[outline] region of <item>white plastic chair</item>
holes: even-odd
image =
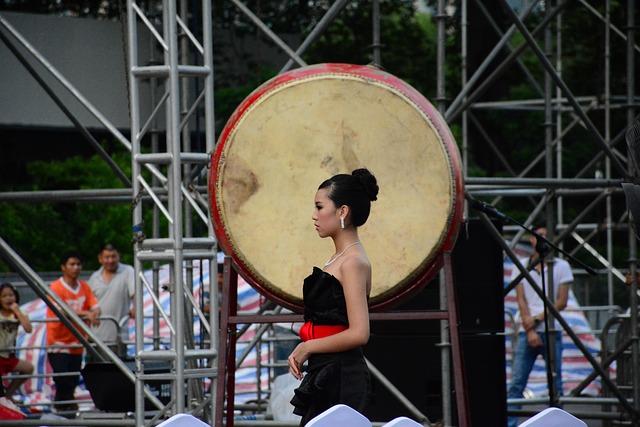
[[[210,427],[209,425],[191,415],[187,414],[177,414],[157,425],[157,427]]]
[[[332,407],[315,417],[306,424],[306,427],[372,427],[371,422],[364,416],[355,410],[348,406],[343,404],[339,404]]]
[[[520,427],[587,427],[587,424],[565,411],[558,408],[547,408],[518,426]]]
[[[424,425],[417,423],[417,422],[406,417],[398,417],[383,425],[383,427],[421,427]]]

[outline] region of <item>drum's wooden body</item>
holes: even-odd
[[[381,309],[412,293],[433,277],[441,266],[441,253],[453,247],[462,216],[463,186],[458,150],[445,122],[435,108],[417,91],[396,77],[371,67],[341,64],[321,64],[292,71],[278,76],[259,87],[239,106],[224,128],[213,156],[210,180],[210,198],[215,230],[221,246],[234,260],[244,278],[268,297],[292,309],[302,308],[302,282],[314,265],[321,267],[334,251],[331,240],[318,238],[312,219],[315,192],[320,183],[334,174],[349,173],[358,167],[368,167],[377,178],[380,191],[367,223],[358,230],[371,262],[373,274],[370,303],[371,309]]]

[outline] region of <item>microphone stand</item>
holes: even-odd
[[[488,204],[473,198],[466,192],[465,197],[472,208],[488,215],[506,222],[510,222],[519,226],[536,237],[536,251],[538,259],[529,264],[529,269],[533,269],[539,263],[541,263],[542,293],[547,296],[546,288],[544,259],[550,252],[550,247],[568,257],[571,261],[585,269],[590,275],[596,275],[596,272],[590,267],[567,252],[557,246],[530,228]],[[558,406],[557,394],[552,367],[551,356],[551,349],[549,333],[549,316],[547,304],[543,304],[544,310],[544,334],[546,342],[545,350],[546,366],[546,370],[549,394],[549,406]]]
[[[464,197],[468,200],[471,207],[476,210],[503,221],[512,223],[519,226],[536,237],[537,242],[543,242],[554,250],[563,254],[573,262],[581,267],[591,275],[597,275],[597,273],[589,266],[572,255],[537,233],[530,228],[506,214],[505,214],[494,207],[488,204],[473,198],[467,192]],[[531,269],[541,262],[541,258],[540,257],[528,266]]]
[[[555,379],[555,359],[552,364],[551,353],[552,347],[555,348],[555,340],[553,346],[550,340],[549,329],[549,319],[547,305],[543,303],[544,318],[545,356],[545,362],[548,389],[549,395],[549,406],[551,407],[558,406],[557,393]],[[549,247],[537,232],[532,232],[536,237],[535,251],[537,252],[541,268],[540,274],[541,278],[542,290],[543,295],[550,297],[547,292],[546,287],[545,261],[546,257],[549,253]],[[537,324],[533,327],[537,329]]]

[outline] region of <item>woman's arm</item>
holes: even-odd
[[[32,332],[32,327],[31,323],[29,319],[20,309],[18,304],[14,303],[11,308],[13,312],[19,321],[25,331],[25,332],[30,333]]]
[[[304,342],[298,345],[289,357],[290,372],[297,378],[301,378],[300,368],[310,355],[316,353],[332,353],[345,351],[365,345],[369,338],[369,317],[367,299],[367,279],[369,275],[369,266],[358,258],[351,258],[344,261],[340,268],[342,278],[341,282],[345,298],[349,325],[348,329],[334,335]]]

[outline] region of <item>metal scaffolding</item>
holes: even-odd
[[[170,313],[165,313],[158,303],[154,306],[167,322],[172,335],[170,349],[160,349],[156,340],[149,346],[144,339],[144,317],[136,315],[136,425],[145,425],[144,383],[156,376],[144,373],[144,362],[154,360],[168,361],[171,365],[172,401],[148,423],[152,423],[164,414],[207,412],[204,418],[213,419],[213,403],[205,400],[205,378],[215,379],[214,361],[217,349],[217,316],[206,316],[193,298],[192,263],[194,259],[208,260],[210,273],[215,269],[216,243],[201,194],[195,190],[191,181],[192,165],[207,165],[214,145],[212,20],[211,2],[203,0],[198,11],[189,11],[185,0],[179,2],[179,12],[175,1],[162,1],[161,16],[150,16],[136,1],[127,0],[129,82],[130,94],[133,209],[134,249],[134,267],[136,274],[135,308],[137,313],[144,313],[143,296],[145,290],[157,301],[160,290],[157,283],[149,284],[143,274],[144,264],[150,262],[157,271],[159,261],[168,262],[170,267]],[[141,64],[139,57],[140,43],[138,22],[143,23],[142,30],[150,31],[161,55],[150,64]],[[190,145],[194,114],[198,108],[204,109],[206,152],[195,152]],[[153,237],[146,237],[143,216],[143,204],[137,198],[143,194],[150,196],[154,203]],[[162,94],[152,107],[148,118],[141,117],[142,107],[148,100],[141,96],[144,82],[149,82],[153,94],[157,89]],[[212,339],[198,343],[192,326],[194,310]],[[192,220],[195,212],[207,226],[208,236],[194,239]],[[144,176],[148,170],[156,183],[166,188],[166,206]],[[195,80],[201,81],[201,91],[194,100],[189,98],[189,84]],[[156,116],[162,109],[164,103],[165,125],[163,130],[158,127]],[[157,138],[160,133],[164,134],[165,150],[159,149]],[[164,229],[160,227],[158,210],[162,213],[166,222]],[[216,301],[217,288],[211,279],[211,293]],[[201,22],[194,22],[189,12],[202,17]],[[159,329],[159,317],[154,318],[154,332]],[[146,132],[153,132],[154,138],[145,138]],[[166,167],[166,176],[161,172]],[[195,35],[201,34],[201,41]]]
[[[613,289],[623,277],[613,260],[614,230],[628,230],[629,271],[634,279],[636,266],[636,241],[627,214],[616,221],[613,217],[614,203],[619,208],[624,199],[613,196],[619,191],[620,183],[635,172],[627,167],[625,152],[614,148],[622,138],[624,128],[615,138],[611,138],[612,114],[627,114],[627,126],[635,121],[634,105],[637,101],[634,84],[635,63],[634,18],[634,1],[627,1],[626,18],[626,35],[611,22],[611,2],[606,0],[603,14],[584,0],[579,2],[593,18],[596,25],[602,25],[605,35],[603,54],[604,72],[604,88],[592,96],[576,97],[562,77],[563,55],[562,43],[563,15],[568,1],[544,2],[544,18],[532,31],[522,22],[538,2],[529,2],[519,17],[506,0],[501,0],[503,10],[507,12],[512,25],[471,78],[467,80],[467,63],[466,13],[462,12],[462,90],[447,109],[447,120],[462,119],[462,155],[466,162],[469,157],[469,139],[466,121],[468,115],[482,139],[478,144],[487,144],[511,178],[467,178],[467,191],[478,196],[494,197],[493,204],[510,197],[527,197],[534,206],[525,224],[544,224],[549,231],[549,238],[561,246],[569,236],[580,244],[572,252],[585,248],[604,269],[600,273],[607,277],[608,306],[613,308]],[[503,110],[540,110],[544,112],[543,130],[544,150],[521,172],[516,171],[483,127],[474,110],[489,108]],[[625,393],[607,377],[605,361],[593,358],[561,317],[555,313],[566,332],[591,364],[593,371],[589,381],[600,375],[607,394],[617,396],[617,411],[600,402],[609,413],[583,412],[581,416],[630,420],[633,424],[638,422],[638,378],[640,373],[638,367],[637,320],[637,286],[635,278],[629,289],[630,323],[630,341],[613,352],[618,354],[631,347],[631,393]],[[516,62],[526,80],[542,97],[538,100],[477,102],[490,86]],[[573,178],[563,176],[563,139],[576,124],[581,124],[598,147],[594,147],[592,160]],[[611,94],[611,34],[612,30],[626,42],[627,62],[627,97]],[[493,229],[495,237],[522,273],[507,288],[507,292],[524,277],[539,292],[525,268],[521,265],[512,249],[523,234],[520,229],[509,243]],[[544,87],[540,87],[525,65],[516,61],[526,47],[531,50],[545,71]],[[579,234],[584,218],[605,203],[606,217],[599,219],[586,238]],[[577,204],[579,214],[569,219],[565,212],[574,205],[575,196],[591,197],[591,201],[586,208]],[[588,242],[603,232],[607,249],[601,254]],[[544,159],[544,178],[526,178],[536,164]],[[604,175],[585,178],[604,156]],[[508,45],[515,28],[525,41],[515,49]],[[604,129],[599,129],[589,114],[604,112]],[[495,67],[489,66],[500,49],[504,49],[508,57]],[[491,70],[488,77],[479,84],[473,80],[486,70]],[[478,0],[477,5],[487,19],[493,21],[489,12]],[[586,383],[570,392],[572,396],[578,396]],[[493,228],[485,215],[480,215],[487,227]],[[550,402],[566,401],[552,394]],[[548,299],[545,304],[552,313],[555,309]],[[517,399],[512,403],[521,403],[530,399]],[[536,34],[541,36],[542,45],[536,39]],[[570,121],[565,125],[567,113]],[[515,412],[524,415],[527,411]]]
[[[153,425],[168,415],[188,411],[211,421],[215,418],[216,360],[218,345],[217,316],[206,316],[192,298],[192,260],[208,261],[210,273],[215,271],[216,242],[209,215],[206,188],[198,184],[215,144],[212,2],[163,1],[160,8],[147,8],[147,2],[127,0],[126,13],[131,139],[127,138],[0,14],[0,38],[26,67],[128,188],[118,189],[72,190],[0,193],[0,200],[41,203],[69,201],[134,203],[133,216],[136,282],[136,371],[128,376],[136,385],[136,426]],[[607,306],[614,307],[614,287],[620,285],[622,265],[614,265],[614,244],[628,246],[628,269],[633,279],[629,289],[629,307],[637,307],[637,244],[628,215],[612,217],[622,201],[619,186],[632,172],[620,143],[625,131],[611,128],[614,115],[624,115],[628,126],[635,122],[638,100],[634,82],[637,45],[635,39],[635,3],[626,1],[625,22],[611,22],[611,0],[604,0],[604,14],[586,0],[574,2],[592,15],[594,26],[601,25],[604,31],[604,88],[589,96],[576,96],[563,78],[563,15],[571,1],[526,1],[517,14],[506,0],[500,0],[511,24],[504,32],[481,1],[460,0],[453,2],[438,0],[433,17],[437,23],[437,106],[450,124],[460,124],[460,146],[467,192],[472,196],[492,198],[493,204],[523,196],[532,209],[524,224],[540,223],[547,226],[551,240],[560,245],[570,238],[579,243],[573,253],[585,248],[602,268],[599,273],[607,278]],[[611,354],[618,355],[631,348],[631,393],[623,394],[605,372],[613,357],[597,361],[563,320],[561,324],[594,368],[590,379],[600,376],[612,398],[581,400],[586,403],[604,405],[602,412],[583,415],[640,421],[640,351],[637,310],[631,309],[629,340]],[[480,110],[543,111],[540,139],[545,148],[519,172],[482,122]],[[125,176],[89,133],[39,77],[29,61],[38,62],[98,120],[131,153],[132,177]],[[231,2],[290,58],[280,71],[307,64],[301,56],[348,4],[347,0],[335,0],[298,48],[291,48],[240,0]],[[446,97],[445,84],[447,23],[453,22],[446,6],[459,7],[461,90],[450,100]],[[469,8],[475,5],[500,39],[476,69],[469,68]],[[563,175],[563,139],[579,125],[588,131],[594,156],[574,178]],[[160,261],[171,264],[171,309],[166,314],[157,303],[154,308],[154,339],[144,341],[143,293],[160,294],[158,271]],[[481,96],[513,66],[541,97],[537,99],[486,101]],[[171,364],[172,400],[166,407],[150,397],[144,383],[156,377],[144,372],[145,361],[160,360]],[[480,146],[492,151],[509,177],[469,177],[472,149]],[[613,42],[626,44],[626,95],[611,93],[611,46]],[[46,286],[2,239],[0,251],[40,295],[46,296]],[[372,56],[376,64],[384,63],[384,44],[380,32],[380,3],[372,0]],[[481,217],[507,255],[523,270],[520,279],[533,280],[512,252],[522,233],[515,230],[509,241],[498,233],[483,213]],[[449,369],[443,369],[443,417],[446,425],[452,424]],[[544,85],[538,82],[521,57],[528,49],[545,71]],[[140,63],[140,30],[150,33],[152,62]],[[194,121],[198,114],[204,114],[204,146],[199,151],[191,144],[192,133],[201,131]],[[160,349],[159,320],[166,319],[171,330],[171,348]],[[208,340],[198,340],[191,327],[194,316],[210,334]],[[442,322],[442,366],[450,364],[445,321]],[[154,415],[145,418],[145,394],[160,408]],[[601,254],[588,242],[603,234],[607,248]],[[606,217],[587,223],[589,213],[604,205]],[[544,15],[534,28],[525,24],[533,12],[544,10]],[[210,280],[211,307],[218,307],[217,285]],[[558,402],[576,403],[581,387]],[[202,221],[207,231],[196,237],[193,221]],[[153,221],[150,228],[143,223],[145,209],[151,209]],[[528,176],[544,160],[544,176]],[[615,242],[615,231],[627,231],[627,241]],[[151,283],[141,274],[146,266],[154,271]],[[602,129],[595,124],[593,114],[604,114]],[[600,177],[592,171],[603,160],[605,170]],[[265,420],[236,425],[278,425]],[[513,47],[513,35],[520,34],[525,42]],[[102,421],[82,420],[82,425],[101,425]],[[567,213],[573,206],[580,212],[572,218]],[[143,105],[149,107],[150,115],[142,118]],[[586,208],[575,201],[590,198]],[[481,139],[471,139],[472,130],[477,130]],[[556,310],[549,300],[545,301],[552,313]],[[105,345],[104,353],[116,360]]]

